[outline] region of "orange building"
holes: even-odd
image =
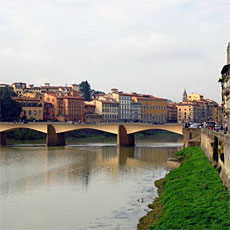
[[[47,121],[53,121],[55,119],[54,116],[54,105],[51,103],[46,103],[45,101],[44,106],[44,120]]]
[[[64,99],[65,117],[65,121],[83,122],[84,122],[84,114],[85,116],[84,109],[84,99],[79,97],[69,96],[65,96]]]
[[[69,96],[66,95],[64,96],[58,94],[46,93],[44,95],[45,102],[53,104],[54,108],[54,119],[64,122],[69,121],[79,122],[83,122],[84,120],[84,99],[79,97]]]

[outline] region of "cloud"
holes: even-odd
[[[20,81],[32,81],[38,78],[37,82],[48,81],[59,84],[79,81],[88,78],[93,86],[105,91],[112,87],[117,85],[127,91],[138,90],[158,93],[162,96],[175,97],[176,91],[171,89],[176,80],[178,89],[184,89],[186,82],[196,88],[197,82],[201,78],[210,84],[210,95],[213,95],[214,89],[219,90],[219,86],[216,81],[219,75],[219,71],[226,61],[226,46],[230,36],[230,0],[124,0],[50,0],[9,0],[0,2],[0,67],[1,80],[7,83],[15,81],[16,76],[20,76]],[[165,82],[158,81],[154,76],[160,76]]]
[[[154,32],[144,35],[136,35],[134,34],[126,36],[120,39],[115,41],[111,46],[110,52],[115,54],[124,58],[133,58],[148,62],[174,61],[178,60],[183,61],[181,60],[187,61],[196,60],[205,58],[203,52],[194,46],[189,43],[183,42],[175,38],[166,35],[162,33],[155,33]]]

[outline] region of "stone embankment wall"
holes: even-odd
[[[217,169],[219,173],[221,179],[223,183],[228,189],[228,190],[230,194],[230,135],[228,134],[224,134],[219,132],[211,131],[213,130],[202,129],[201,132],[201,147],[211,162]]]
[[[225,134],[221,132],[216,132],[212,130],[204,129],[183,128],[184,141],[184,145],[185,147],[194,146],[198,146],[200,145],[202,149],[203,150],[210,161],[212,163],[219,173],[221,179],[224,185],[228,188],[229,193],[230,195],[230,136],[229,134]]]

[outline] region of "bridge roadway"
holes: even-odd
[[[183,135],[183,124],[174,124],[166,123],[161,125],[157,125],[142,123],[108,123],[86,124],[76,124],[57,122],[51,122],[47,123],[43,122],[31,122],[26,124],[22,123],[14,123],[0,122],[0,145],[6,145],[6,132],[21,128],[25,128],[35,130],[47,134],[47,146],[65,146],[65,133],[76,130],[89,129],[97,130],[106,132],[111,133],[117,135],[117,146],[135,146],[134,134],[141,131],[150,130],[164,130]]]

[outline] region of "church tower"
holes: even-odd
[[[227,64],[230,64],[230,42],[228,43],[227,52]]]
[[[182,97],[182,102],[186,102],[187,100],[187,94],[186,89],[184,89],[183,98]]]

